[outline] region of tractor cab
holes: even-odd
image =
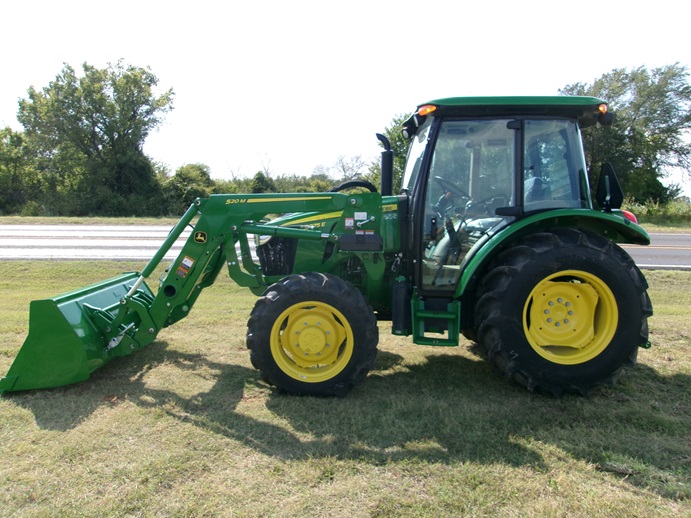
[[[570,208],[592,208],[579,128],[605,119],[606,103],[595,98],[551,97],[543,98],[515,97],[510,98],[455,98],[438,100],[422,106],[404,125],[404,134],[412,138],[403,183],[405,192],[411,196],[412,218],[411,232],[412,256],[420,258],[415,273],[419,294],[454,294],[464,265],[474,247],[514,221],[537,211]]]

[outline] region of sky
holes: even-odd
[[[277,1],[272,0],[234,1],[121,0],[113,3],[94,0],[35,0],[31,2],[0,1],[0,28],[4,43],[0,58],[0,125],[22,130],[16,119],[19,98],[26,98],[28,87],[46,88],[67,63],[80,72],[83,62],[101,68],[122,59],[125,64],[149,68],[158,77],[160,93],[172,87],[175,93],[174,108],[145,143],[144,150],[153,160],[167,165],[172,172],[186,163],[208,164],[213,178],[248,177],[263,169],[273,175],[310,175],[318,166],[331,167],[339,157],[359,156],[366,161],[377,159],[380,150],[374,133],[383,131],[395,116],[413,111],[417,105],[436,98],[472,95],[557,95],[559,89],[574,83],[589,83],[615,68],[660,67],[677,63],[691,68],[691,45],[687,44],[688,18],[677,1],[661,0],[651,3],[612,0],[561,2],[539,0],[478,2],[421,0]],[[691,192],[691,179],[685,189]]]

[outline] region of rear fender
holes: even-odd
[[[537,213],[521,219],[511,224],[485,240],[480,240],[476,246],[466,256],[464,269],[454,297],[459,298],[473,289],[490,261],[494,257],[512,243],[522,236],[556,227],[575,228],[591,231],[604,237],[616,243],[626,243],[642,245],[650,244],[649,234],[639,225],[630,221],[619,211],[612,211],[611,213],[599,212],[588,209],[562,209]]]

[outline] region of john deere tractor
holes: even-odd
[[[630,213],[620,210],[623,194],[611,167],[603,166],[594,199],[589,186],[580,129],[612,121],[605,102],[595,97],[480,97],[440,99],[420,106],[401,130],[411,140],[401,192],[392,194],[392,151],[383,135],[381,188],[364,181],[349,182],[322,193],[248,194],[216,195],[195,201],[142,272],[127,273],[76,291],[31,303],[29,333],[6,377],[0,380],[0,392],[55,387],[88,379],[91,372],[113,358],[126,355],[154,341],[161,330],[187,316],[201,293],[225,267],[233,281],[259,296],[248,320],[247,340],[251,361],[265,381],[288,393],[319,396],[344,395],[364,380],[375,363],[379,329],[390,324],[391,332],[423,345],[457,346],[460,334],[480,344],[502,372],[529,389],[559,394],[565,391],[585,394],[598,385],[611,382],[623,367],[635,364],[638,347],[648,345],[647,318],[653,313],[644,277],[619,243],[649,244],[649,237]],[[194,227],[181,252],[161,276],[155,291],[145,283],[187,226]]]

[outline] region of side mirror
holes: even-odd
[[[611,126],[613,123],[614,119],[614,115],[611,111],[606,113],[598,115],[598,122],[603,126]]]
[[[612,166],[610,163],[603,163],[601,167],[596,194],[596,201],[600,209],[606,212],[611,212],[612,209],[619,209],[623,202],[623,191]]]

